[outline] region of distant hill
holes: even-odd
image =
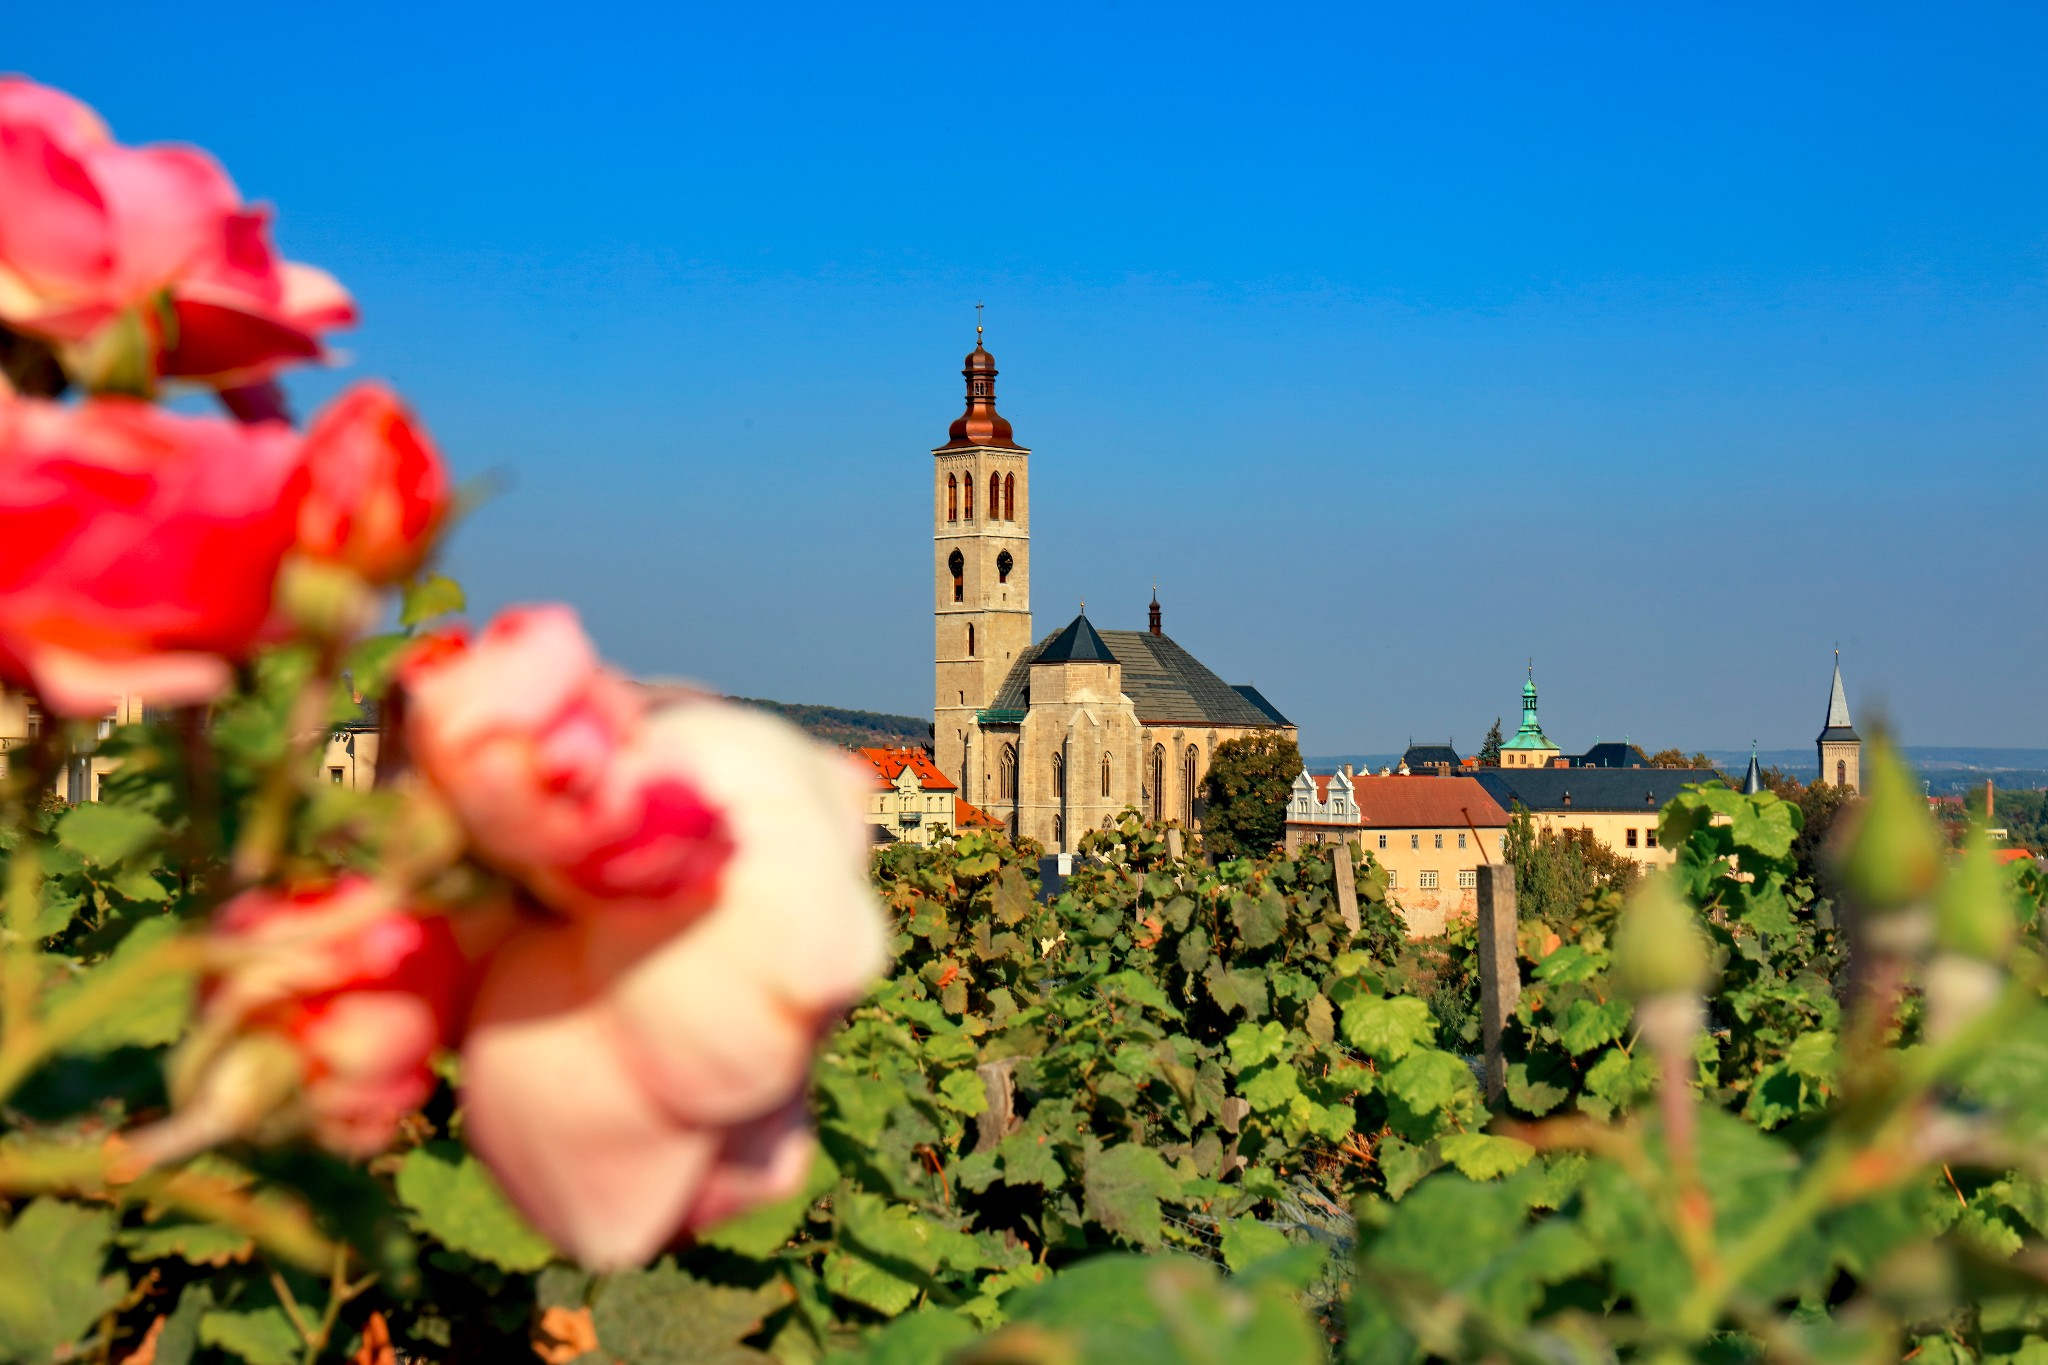
[[[772,712],[790,721],[821,741],[845,748],[922,746],[930,743],[931,723],[929,719],[820,705],[786,703],[763,699],[735,697],[730,700]]]

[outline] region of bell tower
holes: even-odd
[[[973,801],[986,758],[975,751],[977,714],[988,707],[1016,659],[1030,647],[1028,449],[1014,442],[1011,424],[997,413],[995,403],[996,364],[982,342],[982,328],[977,324],[977,343],[965,360],[966,408],[950,426],[948,442],[934,450],[935,763]]]

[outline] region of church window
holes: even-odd
[[[959,481],[957,475],[949,474],[947,484],[947,521],[952,522],[958,521],[959,509],[958,503],[959,493]]]
[[[1015,521],[1015,485],[1014,474],[1005,474],[1003,481],[1003,516],[1005,521]]]
[[[998,571],[1000,583],[1007,583],[1009,575],[1014,566],[1014,559],[1010,552],[1006,550],[999,554],[996,564]]]
[[[1055,848],[1063,850],[1065,835],[1064,822],[1061,816],[1055,815],[1053,819],[1052,832],[1052,837]]]
[[[1017,751],[1015,745],[1004,745],[999,766],[999,780],[998,791],[999,797],[1008,800],[1014,800],[1017,794]]]
[[[965,520],[974,521],[975,491],[976,480],[971,472],[963,479],[963,513]]]
[[[1106,799],[1112,795],[1112,784],[1111,761],[1109,756],[1106,752],[1102,758],[1100,766],[1100,795]]]
[[[992,473],[989,475],[988,498],[988,510],[987,515],[990,520],[996,520],[1000,518],[1001,511],[1000,488],[999,475]]]
[[[1846,786],[1846,762],[1843,760],[1838,760],[1837,764],[1836,779],[1836,785],[1841,786]]]
[[[964,555],[956,548],[949,557],[948,564],[952,580],[952,600],[956,602],[964,601]]]
[[[976,648],[975,628],[973,624],[969,624],[966,629],[966,637],[967,655],[971,658],[975,656]]]
[[[1192,827],[1195,820],[1194,804],[1196,797],[1198,750],[1191,745],[1184,754],[1182,767],[1183,789],[1183,811],[1184,823]]]
[[[1064,765],[1064,756],[1057,752],[1052,755],[1052,782],[1053,794],[1056,799],[1064,799],[1066,795]]]
[[[1164,783],[1165,759],[1163,746],[1155,746],[1152,753],[1151,770],[1151,818],[1156,823],[1162,821],[1164,817],[1163,787]]]

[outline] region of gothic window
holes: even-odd
[[[949,557],[948,564],[952,580],[952,600],[961,603],[964,599],[964,555],[956,548]]]
[[[1017,764],[1017,753],[1015,745],[1005,745],[1001,757],[999,768],[998,794],[1001,799],[1014,800],[1017,794],[1016,768]]]
[[[1006,474],[1003,479],[1003,518],[1007,521],[1015,521],[1015,485],[1014,474]]]
[[[967,655],[971,658],[975,656],[976,649],[975,626],[969,623],[966,635]]]
[[[1163,791],[1165,767],[1165,756],[1163,746],[1155,745],[1152,752],[1150,781],[1150,811],[1152,820],[1156,823],[1163,821],[1164,815]]]
[[[963,480],[964,505],[963,510],[964,518],[970,521],[974,520],[975,492],[976,479],[970,472]]]
[[[1064,767],[1064,756],[1057,752],[1052,755],[1051,763],[1053,795],[1056,799],[1064,799],[1066,795]]]
[[[1191,829],[1195,823],[1194,805],[1196,794],[1198,751],[1194,746],[1189,746],[1185,752],[1182,765],[1183,793],[1183,821]]]
[[[1838,760],[1837,764],[1836,781],[1836,785],[1841,786],[1846,786],[1846,763],[1842,760]]]
[[[999,519],[1001,513],[1000,484],[999,475],[991,473],[989,477],[988,502],[988,519],[993,520]]]
[[[1065,830],[1063,818],[1055,814],[1053,819],[1052,836],[1053,843],[1056,849],[1064,849]]]
[[[959,510],[958,502],[959,488],[959,481],[957,475],[949,474],[947,486],[947,521],[953,522],[958,520]]]
[[[1106,752],[1101,759],[1100,770],[1100,795],[1106,799],[1112,795],[1111,758]]]
[[[998,571],[1000,583],[1007,583],[1009,575],[1014,566],[1014,559],[1010,552],[1006,550],[999,554],[996,564]]]

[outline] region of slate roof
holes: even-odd
[[[1765,785],[1762,778],[1758,757],[1754,745],[1740,788],[1744,795],[1754,795],[1764,790]]]
[[[1132,699],[1140,723],[1197,724],[1267,728],[1293,726],[1268,702],[1263,708],[1213,673],[1169,637],[1144,631],[1106,631],[1096,636],[1122,668],[1122,691]],[[1029,669],[1065,630],[1030,648],[1015,661],[986,713],[1022,713],[1029,705]]]
[[[1487,769],[1473,776],[1505,810],[1518,801],[1531,812],[1602,811],[1653,812],[1662,808],[1688,784],[1719,782],[1719,774],[1711,769],[1670,769],[1542,768],[1534,769]]]
[[[1233,685],[1233,690],[1267,716],[1274,726],[1287,727],[1293,724],[1281,713],[1252,684]]]
[[[1648,766],[1646,758],[1637,747],[1628,743],[1608,741],[1594,744],[1584,754],[1571,758],[1571,765],[1576,768],[1631,768]]]
[[[1091,662],[1110,663],[1118,661],[1084,614],[1078,616],[1042,648],[1033,662],[1046,664],[1072,662]]]
[[[1818,742],[1843,741],[1859,741],[1860,737],[1854,729],[1847,705],[1840,669],[1838,653],[1835,661],[1825,727],[1818,738]]]
[[[1447,744],[1415,744],[1411,743],[1400,761],[1413,772],[1418,772],[1430,765],[1444,765],[1454,772],[1460,769],[1462,761],[1454,748]]]

